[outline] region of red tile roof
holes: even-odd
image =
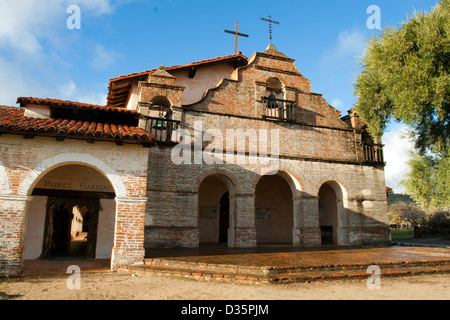
[[[115,112],[127,114],[137,114],[136,110],[131,110],[123,108],[119,108],[89,104],[71,101],[55,99],[46,98],[24,97],[19,97],[16,102],[22,104],[31,104],[51,106],[55,107],[68,108],[72,108],[86,110],[99,110],[109,112]]]
[[[202,60],[197,62],[193,62],[185,65],[182,65],[166,67],[166,71],[173,71],[186,68],[197,67],[213,63],[224,62],[228,60],[232,60],[236,58],[242,58],[246,60],[249,59],[240,53],[211,59]],[[121,80],[147,75],[155,72],[159,69],[154,69],[136,73],[134,73],[117,77],[110,80],[110,82],[115,82]]]
[[[24,116],[25,109],[16,107],[0,106],[0,132],[24,134],[28,133],[32,134],[50,136],[63,136],[69,138],[95,138],[102,140],[114,141],[118,140],[131,143],[139,143],[156,144],[156,138],[150,133],[141,128],[118,124],[112,124],[95,121],[87,121],[68,119],[40,119]]]

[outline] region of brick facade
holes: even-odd
[[[277,237],[260,233],[275,229],[269,223],[279,223],[283,231],[279,239],[297,247],[314,247],[323,245],[323,221],[333,227],[334,244],[351,246],[388,244],[390,239],[387,215],[384,169],[379,146],[363,131],[363,125],[353,112],[344,118],[319,95],[311,92],[311,83],[297,69],[294,62],[271,45],[263,52],[257,52],[244,63],[243,56],[211,60],[204,63],[205,69],[212,63],[229,63],[235,70],[229,79],[224,79],[208,90],[198,102],[183,106],[183,95],[189,94],[189,79],[195,77],[195,68],[203,67],[201,63],[175,68],[164,68],[111,80],[109,101],[116,104],[105,109],[110,112],[129,106],[127,127],[136,117],[136,127],[131,129],[127,139],[150,139],[141,129],[152,130],[146,123],[151,117],[149,112],[157,102],[164,101],[165,115],[193,138],[182,150],[191,155],[180,163],[174,162],[174,153],[180,140],[158,142],[159,146],[153,147],[109,141],[87,141],[71,139],[59,140],[54,137],[37,135],[32,139],[25,139],[9,129],[0,136],[0,274],[18,274],[22,268],[24,256],[24,236],[29,204],[32,200],[34,187],[47,173],[58,167],[77,164],[93,168],[104,175],[113,187],[116,206],[115,211],[114,244],[111,250],[111,267],[114,271],[118,266],[143,262],[145,251],[157,247],[198,247],[209,222],[216,225],[221,205],[228,207],[227,246],[232,247],[256,247],[262,240],[277,241]],[[275,92],[279,104],[285,106],[274,114],[268,114],[268,94]],[[201,193],[216,185],[221,185],[213,204]],[[261,183],[262,177],[274,174],[278,176],[273,185]],[[266,132],[269,141],[280,141],[276,146],[261,143],[261,132]],[[190,73],[183,78],[183,86],[177,84],[176,78],[181,69]],[[276,193],[283,189],[283,209],[278,208]],[[95,124],[103,139],[110,139],[102,125]],[[226,203],[217,202],[224,190],[228,191]],[[200,226],[201,210],[211,215]],[[117,90],[130,91],[129,98],[123,99]],[[258,141],[254,150],[250,141],[256,137]],[[164,127],[166,137],[170,138],[169,128]],[[99,110],[95,107],[82,105],[83,108]],[[58,101],[60,109],[65,104]],[[243,149],[237,141],[244,142]],[[246,133],[248,140],[241,140]],[[231,153],[219,153],[220,149]],[[329,198],[331,203],[322,203]]]
[[[321,186],[326,183],[332,184],[337,196],[338,234],[337,245],[367,245],[388,244],[390,238],[387,217],[387,209],[383,163],[369,163],[364,161],[363,134],[360,122],[353,113],[347,121],[319,95],[311,92],[310,82],[299,73],[292,60],[270,46],[265,52],[253,54],[247,66],[237,69],[232,79],[225,79],[206,93],[201,101],[181,108],[175,108],[173,118],[180,120],[193,138],[199,132],[196,122],[200,122],[202,133],[217,129],[225,141],[214,140],[214,144],[226,148],[226,133],[228,129],[240,129],[244,132],[251,129],[279,130],[279,173],[291,187],[293,206],[293,219],[292,242],[294,246],[321,246],[318,194]],[[198,186],[207,176],[219,176],[227,182],[230,194],[233,228],[229,246],[244,247],[257,246],[255,220],[255,192],[258,181],[264,174],[264,166],[247,164],[188,164],[174,165],[171,160],[171,149],[151,149],[149,160],[149,176],[148,196],[155,205],[147,210],[146,223],[146,248],[170,246],[193,247],[198,246],[198,209]],[[266,95],[267,84],[271,78],[278,78],[283,84],[283,99],[297,102],[294,114],[296,121],[269,121],[262,116],[267,103],[262,97]],[[190,158],[195,162],[194,147]],[[250,152],[248,143],[244,152]]]
[[[119,146],[104,142],[97,142],[93,144],[74,140],[58,142],[51,138],[39,137],[29,140],[16,135],[2,135],[0,147],[1,160],[0,166],[8,179],[2,180],[3,184],[9,184],[9,188],[0,190],[0,264],[2,274],[13,275],[19,273],[23,265],[24,237],[28,205],[33,198],[32,193],[34,187],[45,174],[58,167],[73,164],[83,165],[98,170],[110,181],[115,190],[116,202],[116,226],[118,231],[114,238],[114,248],[112,248],[112,268],[115,269],[122,260],[128,263],[142,263],[144,256],[143,240],[144,234],[144,220],[146,201],[146,188],[148,148],[127,145]],[[133,162],[123,161],[131,155]]]

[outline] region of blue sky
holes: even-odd
[[[270,15],[281,24],[273,26],[273,43],[279,51],[296,60],[296,65],[300,72],[312,82],[312,90],[323,95],[328,102],[344,114],[354,105],[356,98],[353,94],[354,74],[359,72],[358,59],[362,54],[369,38],[380,31],[367,28],[367,21],[372,14],[366,12],[369,5],[377,5],[380,9],[382,26],[398,26],[414,13],[414,9],[428,11],[437,4],[438,0],[327,0],[305,1],[230,0],[226,1],[208,0],[0,0],[0,105],[14,105],[18,96],[48,97],[105,105],[109,79],[122,75],[155,68],[162,64],[167,66],[184,64],[234,53],[234,36],[226,33],[224,29],[234,30],[235,20],[239,23],[240,32],[248,34],[249,38],[239,38],[239,50],[249,58],[255,51],[263,51],[269,43],[268,25],[259,18]],[[386,173],[387,183],[397,191],[403,190],[396,186],[404,170],[405,154],[398,151],[407,147],[407,143],[398,138],[401,126],[393,125],[385,138],[387,161]],[[69,5],[79,5],[81,29],[69,29],[66,24],[72,13],[66,13]]]

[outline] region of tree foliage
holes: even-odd
[[[443,0],[429,13],[416,11],[413,17],[401,25],[401,28],[385,27],[380,35],[370,39],[368,48],[361,62],[362,70],[358,76],[355,85],[355,95],[359,98],[356,110],[361,119],[367,124],[369,132],[375,137],[381,137],[391,119],[402,121],[410,127],[415,137],[415,146],[422,155],[427,151],[440,152],[448,150],[450,133],[450,0]]]
[[[365,123],[372,136],[380,138],[391,120],[401,121],[408,126],[410,138],[414,144],[409,163],[410,171],[404,182],[407,191],[422,207],[429,208],[450,206],[450,73],[450,0],[441,0],[439,4],[429,12],[417,12],[398,28],[387,27],[382,30],[381,34],[370,39],[368,48],[361,62],[362,69],[355,83],[355,94],[359,99],[355,111]]]
[[[409,172],[406,179],[403,182],[406,192],[412,195],[412,196],[419,205],[424,208],[450,208],[450,152],[448,151],[446,157],[435,157],[431,155],[420,155],[418,152],[410,151],[410,159],[408,162],[409,168]]]
[[[391,221],[398,222],[404,221],[410,223],[412,227],[416,226],[424,219],[426,215],[424,211],[418,206],[416,204],[412,203],[399,202],[394,204],[389,207],[389,213],[391,217]]]

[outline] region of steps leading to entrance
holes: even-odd
[[[297,267],[293,266],[277,267],[263,267],[243,266],[223,264],[216,264],[197,262],[188,262],[176,260],[160,259],[146,259],[144,265],[122,267],[117,271],[131,273],[141,276],[149,275],[182,277],[187,279],[228,282],[232,281],[247,284],[281,284],[327,280],[347,279],[368,278],[372,273],[368,273],[367,268],[372,264],[321,265],[323,266],[309,266]],[[387,277],[437,273],[450,273],[450,261],[446,260],[438,261],[427,261],[401,262],[376,264],[380,269],[380,273],[381,277]]]

